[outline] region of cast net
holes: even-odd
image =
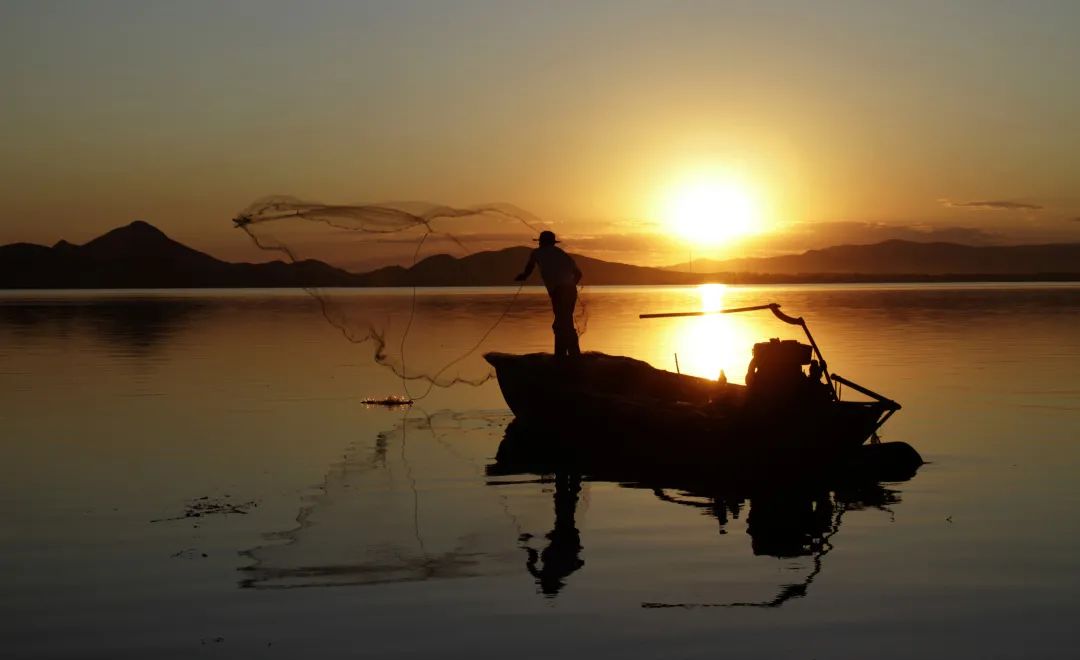
[[[400,379],[406,396],[416,401],[436,388],[458,384],[479,385],[494,375],[481,356],[481,348],[516,311],[524,283],[514,279],[524,266],[537,235],[547,227],[538,217],[512,205],[500,203],[461,207],[415,202],[333,205],[278,195],[257,200],[239,213],[233,222],[261,249],[275,254],[286,263],[279,271],[281,286],[300,286],[316,301],[323,317],[351,344],[369,344],[373,361],[391,370]],[[505,282],[505,287],[490,291],[478,301],[474,296],[467,309],[457,309],[447,287],[487,286]],[[585,332],[587,316],[580,294],[574,322],[579,335]],[[381,287],[405,287],[405,291],[390,291]]]

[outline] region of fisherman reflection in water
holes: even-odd
[[[571,256],[556,245],[557,241],[554,233],[550,231],[542,231],[538,239],[539,247],[532,252],[523,272],[516,277],[516,281],[525,281],[537,265],[550,297],[554,314],[554,353],[556,358],[580,356],[580,350],[577,332],[574,325],[574,310],[577,299],[577,285],[581,279],[582,274]]]
[[[582,549],[579,531],[576,527],[575,516],[579,493],[581,489],[581,479],[579,475],[566,473],[556,473],[554,498],[555,518],[553,528],[546,536],[549,542],[546,548],[540,551],[524,545],[527,554],[526,567],[535,580],[540,590],[545,596],[555,597],[565,585],[565,578],[586,564],[579,556]],[[524,535],[521,541],[526,542],[531,536]]]

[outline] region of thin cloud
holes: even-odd
[[[967,208],[981,210],[1025,210],[1034,211],[1041,210],[1045,207],[1041,205],[1031,203],[1005,200],[981,200],[958,202],[945,199],[940,201],[946,206],[956,208]]]

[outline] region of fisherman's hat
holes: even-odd
[[[553,244],[562,242],[556,239],[556,235],[552,231],[546,230],[541,232],[538,239],[534,239],[542,245],[547,244]]]

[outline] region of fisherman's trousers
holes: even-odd
[[[560,285],[548,288],[554,314],[554,321],[552,325],[555,342],[554,352],[556,356],[575,356],[580,355],[579,341],[573,318],[577,297],[576,285]]]

